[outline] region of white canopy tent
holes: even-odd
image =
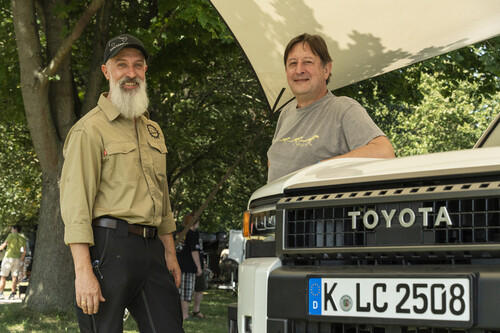
[[[294,37],[303,33],[318,34],[324,37],[333,59],[332,79],[329,85],[330,90],[335,89],[406,66],[474,43],[500,35],[500,0],[420,0],[416,1],[400,0],[210,0],[227,24],[244,51],[255,71],[271,108],[277,111],[293,97],[287,84],[283,60],[283,52],[288,42]]]

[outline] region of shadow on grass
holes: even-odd
[[[34,333],[41,332],[79,332],[75,314],[71,313],[56,312],[42,313],[35,312],[25,307],[19,303],[14,304],[6,304],[0,305],[0,332],[30,332]],[[230,292],[225,290],[209,289],[204,294],[200,310],[205,315],[206,319],[194,319],[184,322],[184,328],[186,333],[222,333],[228,331],[227,306],[229,303],[236,302],[236,297]],[[132,317],[129,317],[124,324],[124,332],[138,332],[136,324]]]
[[[210,289],[205,292],[201,305],[200,310],[205,316],[205,319],[194,319],[184,322],[184,328],[186,333],[221,333],[228,332],[228,328],[227,305],[237,301],[237,297],[233,296],[231,291],[225,290]]]

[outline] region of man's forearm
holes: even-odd
[[[384,136],[380,136],[370,141],[367,145],[366,145],[353,150],[345,154],[330,158],[330,159],[343,158],[354,158],[358,157],[369,158],[394,158],[395,156],[393,147],[389,140]]]
[[[171,256],[176,256],[175,245],[172,234],[170,233],[168,234],[160,235],[159,237],[163,243],[165,250],[165,254],[167,258]]]
[[[164,245],[165,251],[165,256],[167,267],[170,272],[174,277],[176,286],[179,287],[181,282],[181,271],[177,259],[175,249],[175,245],[172,233],[168,234],[162,235],[159,236]]]
[[[75,243],[70,245],[70,247],[73,258],[75,270],[75,274],[87,273],[91,272],[92,274],[92,269],[90,257],[90,253],[88,244],[84,243]]]

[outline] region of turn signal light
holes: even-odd
[[[243,215],[243,236],[247,238],[251,237],[250,236],[250,213],[249,211],[245,211]]]

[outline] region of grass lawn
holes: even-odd
[[[63,313],[56,313],[42,314],[26,309],[22,304],[0,304],[0,332],[79,332],[74,313],[67,314]],[[207,317],[204,319],[196,319],[185,321],[184,328],[186,333],[223,333],[228,331],[227,310],[227,305],[237,301],[230,291],[213,289],[210,289],[205,292],[201,307],[201,312]],[[131,316],[125,321],[124,332],[138,332],[136,324]],[[8,296],[10,293],[10,285],[8,281],[4,294]]]

